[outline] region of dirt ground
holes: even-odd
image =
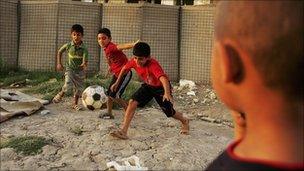
[[[129,131],[129,140],[120,140],[108,135],[111,128],[116,127],[120,124],[123,118],[123,110],[114,110],[115,120],[105,120],[98,118],[99,111],[93,111],[85,110],[76,112],[70,108],[71,98],[65,98],[63,102],[59,104],[50,104],[45,106],[45,109],[50,110],[50,114],[42,115],[39,111],[30,116],[19,116],[11,119],[0,124],[1,132],[1,138],[8,138],[16,136],[29,135],[41,136],[52,139],[53,143],[44,147],[42,153],[34,156],[26,156],[15,153],[13,149],[9,148],[1,149],[0,159],[1,163],[1,170],[107,170],[106,163],[135,155],[139,157],[141,165],[151,170],[200,170],[205,168],[212,160],[216,156],[231,142],[233,136],[231,119],[226,108],[219,102],[214,92],[209,86],[199,85],[193,91],[195,95],[186,87],[182,87],[174,86],[175,108],[190,119],[190,135],[179,135],[180,123],[172,119],[166,117],[156,105],[146,108],[138,109],[132,121]],[[76,135],[74,130],[79,127],[84,132],[80,135]]]

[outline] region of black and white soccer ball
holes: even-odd
[[[104,88],[98,85],[92,85],[94,86],[90,86],[85,89],[82,94],[82,102],[84,106],[90,110],[100,109],[104,103],[106,103],[108,99],[105,93],[105,92]]]

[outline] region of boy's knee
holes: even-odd
[[[163,111],[167,117],[173,117],[175,115],[176,111],[172,108],[162,108]]]
[[[135,108],[137,107],[138,103],[136,100],[130,99],[128,104],[132,107]]]

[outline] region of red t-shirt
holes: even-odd
[[[162,84],[159,79],[162,76],[164,76],[168,78],[166,74],[164,72],[160,65],[155,59],[151,58],[148,62],[146,66],[142,67],[137,65],[135,59],[133,58],[125,65],[125,69],[129,70],[132,68],[134,68],[137,73],[142,80],[147,84],[151,86],[157,87],[162,86]]]
[[[123,66],[128,62],[128,58],[126,56],[122,51],[117,49],[117,45],[111,42],[104,48],[104,50],[106,59],[109,61],[109,65],[111,73],[116,74],[114,75],[118,77],[118,76]]]

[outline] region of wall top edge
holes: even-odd
[[[207,4],[203,5],[198,5],[184,6],[180,7],[184,10],[189,10],[187,9],[192,10],[199,10],[203,8],[210,7],[216,7],[216,5],[214,4]]]
[[[18,2],[18,0],[1,0],[2,2],[11,3],[17,4]]]
[[[37,4],[41,5],[46,4],[64,4],[79,5],[94,6],[101,6],[101,4],[97,3],[87,2],[73,1],[59,0],[55,0],[39,1],[34,1],[28,0],[30,1],[21,1],[21,4]]]
[[[165,8],[177,9],[181,8],[178,6],[168,5],[158,4],[142,3],[106,3],[104,4],[103,5],[103,6],[108,7],[145,7],[160,8]]]

